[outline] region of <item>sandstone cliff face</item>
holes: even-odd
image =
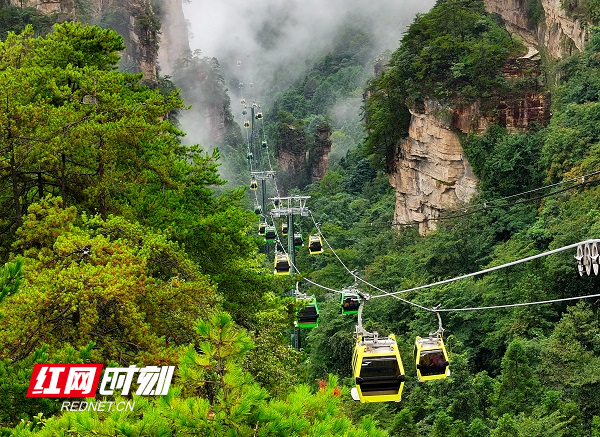
[[[290,187],[298,187],[306,185],[306,171],[307,167],[306,156],[306,136],[303,129],[291,123],[288,123],[281,126],[278,133],[278,140],[276,146],[276,157],[278,165],[281,170],[280,172],[282,177],[278,178],[281,182],[283,192],[286,193]]]
[[[53,15],[57,22],[72,20],[88,20],[93,23],[97,23],[103,27],[110,27],[116,30],[124,37],[126,48],[122,55],[122,63],[128,70],[144,72],[144,80],[151,82],[156,79],[159,50],[161,46],[161,61],[164,62],[163,70],[170,74],[174,61],[189,49],[187,34],[187,28],[183,14],[181,0],[162,0],[160,4],[160,10],[154,10],[151,0],[89,0],[85,10],[77,7],[74,0],[10,0],[13,6],[33,7],[45,14]]]
[[[579,19],[574,19],[568,16],[566,11],[560,6],[560,0],[540,0],[543,13],[534,24],[528,17],[528,2],[521,0],[484,0],[487,12],[499,14],[505,21],[507,27],[510,31],[518,34],[524,38],[528,44],[538,49],[542,48],[553,58],[558,59],[571,54],[577,50],[582,51],[589,36],[587,29]]]
[[[328,169],[329,157],[332,146],[331,137],[332,133],[329,125],[323,123],[315,127],[314,137],[312,133],[308,138],[303,128],[292,123],[287,123],[280,126],[276,148],[276,157],[278,166],[281,170],[282,176],[282,186],[285,193],[291,187],[303,188],[309,183],[321,179]]]
[[[332,133],[330,127],[324,124],[317,126],[315,134],[315,141],[309,155],[308,163],[310,175],[310,180],[314,182],[321,179],[327,171],[329,162],[329,154],[332,148],[332,144],[331,137]]]
[[[540,73],[539,61],[523,58],[508,61],[501,72],[507,79],[515,83],[519,81],[528,83],[528,87],[505,96],[498,96],[461,107],[443,106],[433,101],[425,101],[421,108],[412,108],[408,137],[399,144],[394,154],[394,161],[387,166],[392,169],[388,175],[391,184],[396,190],[395,223],[418,223],[420,233],[424,234],[436,228],[436,220],[442,211],[456,208],[470,200],[476,192],[477,180],[460,144],[459,133],[482,133],[492,124],[496,123],[512,131],[522,130],[534,123],[545,125],[550,117],[550,95],[543,91],[536,91],[538,77]]]
[[[529,47],[529,53],[524,57],[506,63],[503,73],[507,79],[526,83],[517,94],[478,101],[467,107],[442,107],[435,102],[425,102],[423,109],[413,109],[408,138],[398,145],[389,179],[397,193],[395,221],[399,223],[410,223],[419,222],[420,232],[425,233],[435,228],[435,222],[427,220],[437,218],[442,210],[455,208],[470,199],[474,195],[477,181],[469,164],[463,154],[457,132],[478,133],[485,131],[490,124],[497,123],[511,131],[523,130],[533,123],[546,124],[550,117],[550,94],[540,90],[539,82],[540,70],[538,51],[542,51],[552,58],[559,59],[583,49],[589,35],[586,28],[579,19],[572,19],[562,7],[559,0],[541,0],[537,3],[520,0],[484,0],[487,11],[501,16],[508,30],[521,36]]]
[[[408,137],[400,143],[395,153],[396,161],[392,166],[394,170],[389,176],[390,183],[396,190],[395,223],[419,223],[419,232],[423,234],[435,228],[435,222],[428,221],[438,217],[441,210],[454,207],[462,202],[467,202],[476,192],[477,180],[468,162],[464,156],[460,140],[451,122],[452,118],[467,125],[471,124],[472,120],[464,121],[465,117],[455,117],[449,108],[443,108],[435,102],[427,101],[421,112],[410,111],[412,115]],[[441,116],[442,111],[453,116],[449,117]]]
[[[162,24],[161,29],[160,47],[158,54],[158,62],[162,75],[172,75],[175,62],[190,51],[188,31],[182,7],[182,0],[161,0],[161,9],[157,12]]]

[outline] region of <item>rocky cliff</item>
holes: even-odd
[[[507,80],[515,84],[514,91],[509,94],[476,101],[468,106],[448,106],[429,100],[417,108],[411,108],[411,119],[408,136],[397,145],[392,163],[388,163],[390,183],[396,190],[395,224],[418,223],[420,233],[424,234],[436,228],[436,220],[442,211],[456,208],[470,200],[476,192],[477,180],[467,159],[464,155],[459,134],[483,133],[489,125],[497,123],[511,131],[524,130],[533,123],[546,124],[550,116],[550,96],[540,85],[540,60],[526,58],[510,59],[501,72]]]
[[[332,146],[331,137],[332,133],[329,125],[324,123],[315,127],[314,133],[307,135],[302,125],[292,122],[280,123],[278,131],[278,138],[276,146],[276,153],[277,165],[281,170],[283,191],[287,192],[288,188],[303,188],[309,183],[321,179],[328,168],[329,156]]]
[[[332,148],[331,129],[327,124],[322,124],[316,127],[314,142],[308,156],[308,170],[310,174],[310,180],[313,182],[322,178],[328,169],[329,161],[329,154]]]
[[[521,36],[531,46],[543,51],[553,58],[558,59],[571,54],[577,50],[582,51],[589,34],[587,28],[582,19],[571,16],[561,5],[561,0],[484,0],[485,7],[488,12],[497,14],[503,19],[508,30]]]
[[[302,127],[290,122],[291,123],[282,123],[279,127],[276,148],[276,156],[278,167],[280,168],[281,178],[280,177],[283,192],[286,193],[289,188],[294,187],[305,186],[307,182],[306,175],[307,166],[306,153],[307,149],[306,144],[306,135]]]
[[[156,80],[160,48],[161,67],[163,74],[170,74],[175,60],[189,49],[186,25],[180,0],[163,0],[159,3],[149,0],[40,0],[10,0],[11,6],[35,8],[44,14],[52,15],[57,22],[72,20],[83,21],[114,29],[122,35],[125,41],[126,49],[122,55],[121,68],[135,72],[143,72],[145,81],[152,81]]]
[[[523,39],[528,48],[528,53],[524,57],[512,60],[506,64],[503,73],[506,78],[514,83],[520,82],[519,92],[503,97],[496,97],[480,100],[466,107],[442,107],[438,102],[428,101],[419,108],[411,108],[411,121],[407,138],[397,145],[389,175],[390,182],[396,189],[397,197],[395,215],[395,223],[419,223],[420,232],[425,233],[435,228],[435,220],[444,209],[452,209],[469,200],[475,193],[477,181],[463,153],[459,138],[459,133],[481,133],[492,123],[497,123],[513,131],[525,130],[531,123],[546,124],[550,117],[550,94],[543,91],[540,58],[560,59],[583,49],[589,36],[587,28],[580,16],[564,9],[561,0],[484,0],[486,10],[501,17],[507,30]]]

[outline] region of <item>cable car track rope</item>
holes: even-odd
[[[600,178],[589,180],[587,179],[600,174],[600,170],[592,172],[575,178],[508,196],[498,199],[494,199],[480,203],[465,206],[457,209],[446,211],[446,213],[462,213],[431,218],[427,218],[419,221],[414,221],[409,223],[397,222],[393,222],[383,225],[368,225],[356,224],[357,227],[370,228],[388,228],[411,227],[433,221],[439,221],[450,220],[467,216],[484,211],[499,208],[504,208],[526,203],[536,201],[578,188],[585,186],[592,186],[600,183]],[[576,181],[582,181],[571,186],[535,197],[519,200],[514,202],[499,204],[495,204],[501,201],[521,196],[542,190],[574,182]]]
[[[596,244],[600,243],[600,239],[591,239],[565,246],[511,262],[478,271],[456,277],[395,292],[388,292],[361,278],[348,268],[322,233],[319,225],[311,211],[310,216],[319,234],[342,266],[347,272],[357,280],[381,292],[380,294],[370,296],[371,299],[386,297],[394,297],[406,303],[430,312],[450,312],[482,310],[506,308],[522,306],[529,306],[567,301],[572,300],[600,297],[600,294],[596,294],[581,296],[520,303],[478,307],[456,308],[441,308],[440,306],[433,308],[429,308],[405,299],[399,298],[398,295],[442,285],[476,276],[481,275],[512,266],[557,253],[574,248],[578,246],[591,243]]]

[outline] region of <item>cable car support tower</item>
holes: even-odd
[[[306,203],[310,196],[292,196],[290,197],[281,197],[269,198],[273,202],[274,208],[270,211],[272,218],[276,218],[287,217],[288,229],[288,252],[290,259],[290,263],[291,267],[290,271],[290,275],[294,274],[296,269],[295,264],[294,230],[294,215],[306,217],[310,216],[310,210],[306,207]]]

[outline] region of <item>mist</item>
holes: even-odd
[[[326,50],[341,26],[359,20],[375,38],[374,58],[383,51],[396,49],[400,39],[407,26],[412,22],[416,14],[428,11],[434,4],[435,0],[377,0],[373,1],[357,0],[267,0],[257,2],[237,0],[214,1],[190,0],[184,6],[184,14],[189,23],[191,50],[200,49],[205,56],[218,58],[225,75],[240,73],[246,81],[245,85],[253,83],[258,90],[270,82],[274,72],[283,67],[287,69],[302,68],[306,60]],[[240,60],[242,68],[236,68]]]
[[[303,75],[311,62],[329,51],[341,29],[356,25],[370,35],[373,41],[373,49],[370,54],[371,64],[385,51],[394,51],[407,27],[414,19],[416,14],[426,12],[435,4],[435,0],[265,0],[256,2],[237,0],[210,1],[194,0],[184,1],[183,8],[189,31],[191,51],[200,50],[203,57],[217,57],[231,100],[231,108],[236,121],[240,122],[239,102],[242,97],[249,102],[257,101],[265,111],[277,94]],[[331,116],[335,119],[342,117],[360,125],[360,97],[339,102]],[[206,135],[201,135],[198,123],[193,123],[194,117],[183,115],[181,128],[189,133],[185,142],[205,141]],[[343,140],[334,142],[333,156],[343,156],[345,150],[336,150],[338,142],[346,149],[350,142]]]

